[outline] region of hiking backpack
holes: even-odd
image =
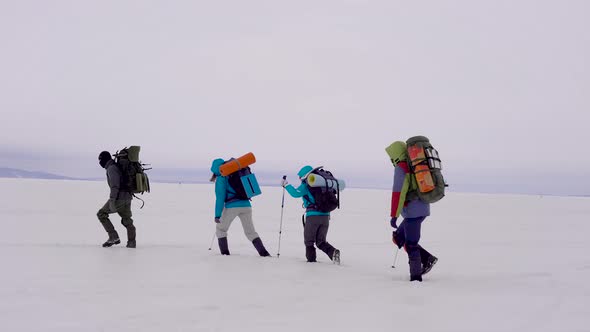
[[[115,155],[115,163],[119,168],[122,175],[121,177],[120,190],[131,193],[135,198],[135,194],[142,194],[145,192],[150,192],[150,188],[149,179],[145,171],[152,168],[143,168],[147,164],[142,164],[139,160],[139,156],[140,146],[129,146],[131,147],[126,147],[119,151]]]
[[[257,180],[255,176],[251,171],[250,167],[246,167],[227,175],[228,182],[235,191],[235,195],[230,198],[226,198],[226,202],[231,202],[239,200],[249,200],[253,197],[262,194]]]
[[[315,203],[311,204],[311,201],[308,197],[306,198],[310,203],[307,208],[323,212],[330,212],[340,207],[339,204],[339,194],[340,188],[329,187],[327,183],[336,183],[338,187],[338,181],[331,172],[323,169],[323,165],[314,169],[307,175],[303,181],[308,185],[308,189],[313,198]],[[327,180],[326,181],[326,185],[322,186],[312,186],[308,184],[308,178],[310,174],[316,174]]]
[[[424,202],[429,203],[435,203],[444,197],[446,184],[441,171],[442,167],[441,160],[437,151],[431,144],[428,138],[421,136],[415,136],[410,138],[406,142],[407,146],[408,164],[411,172],[410,187],[408,194],[408,199],[412,199],[412,196],[415,195]]]

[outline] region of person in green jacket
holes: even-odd
[[[265,257],[270,255],[264,246],[254,226],[252,216],[252,207],[249,199],[241,199],[236,197],[236,192],[229,182],[227,177],[221,175],[219,168],[224,164],[224,160],[219,158],[212,162],[211,170],[213,174],[211,181],[215,181],[215,196],[216,196],[214,220],[216,224],[216,235],[218,239],[219,248],[222,255],[231,255],[228,248],[227,233],[229,228],[234,219],[238,216],[241,221],[244,232],[248,240],[252,242],[259,255]]]
[[[309,188],[305,181],[307,177],[314,168],[308,165],[301,168],[298,174],[301,184],[296,188],[289,184],[286,178],[282,180],[281,184],[292,197],[297,198],[302,198],[304,206],[306,209],[304,227],[304,242],[306,250],[306,257],[308,262],[316,262],[316,252],[314,244],[321,250],[326,253],[331,260],[336,264],[340,264],[340,251],[332,246],[327,240],[327,235],[329,227],[330,213],[318,211],[314,206],[315,201],[309,190]]]

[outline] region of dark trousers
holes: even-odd
[[[133,223],[131,208],[131,201],[126,201],[117,200],[115,203],[115,211],[111,210],[111,207],[108,200],[104,205],[97,213],[97,217],[110,237],[113,236],[119,237],[112,223],[109,218],[109,214],[117,213],[121,218],[121,223],[126,227],[128,240],[131,241],[135,240],[136,234],[136,229]]]
[[[405,218],[398,228],[394,236],[394,240],[400,249],[403,245],[408,254],[408,258],[411,276],[420,276],[422,272],[422,263],[427,260],[430,254],[418,244],[421,236],[421,225],[425,218],[426,217],[419,217],[417,218]]]
[[[315,251],[314,244],[321,250],[327,254],[330,259],[332,260],[335,249],[332,245],[327,242],[327,232],[328,234],[330,215],[324,216],[309,216],[305,217],[304,234],[304,243],[306,247],[306,256],[309,261],[315,261]]]

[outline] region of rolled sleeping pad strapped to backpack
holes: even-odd
[[[129,146],[131,147],[127,148],[128,153],[128,157],[129,161],[134,162],[139,162],[139,158],[140,146]]]
[[[143,173],[137,173],[136,176],[136,187],[134,192],[143,194],[145,192],[150,192],[150,188],[149,181],[147,174]]]
[[[256,159],[253,153],[250,152],[236,159],[233,158],[221,165],[219,169],[221,176],[227,176],[256,162]]]
[[[337,179],[336,181],[329,179],[327,180],[323,177],[318,174],[312,174],[314,173],[307,175],[307,182],[309,186],[314,187],[326,187],[336,189],[340,191],[344,190],[345,188],[345,183],[342,179]]]

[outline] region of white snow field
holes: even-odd
[[[390,239],[389,213],[390,191],[347,189],[342,192],[341,209],[333,213],[328,240],[342,251],[342,266],[334,265],[318,250],[318,264],[306,263],[302,241],[301,202],[286,195],[280,255],[277,259],[282,187],[263,187],[263,194],[253,200],[255,226],[273,258],[260,258],[244,236],[239,220],[235,221],[229,232],[230,256],[221,256],[215,243],[212,251],[208,250],[214,230],[213,185],[152,184],[152,193],[145,195],[146,205],[141,211],[139,200],[132,203],[138,238],[138,249],[126,249],[123,244],[109,249],[100,247],[106,236],[95,214],[109,196],[106,182],[0,179],[0,331],[431,331],[590,331],[590,198],[449,193],[447,197],[432,206],[432,216],[423,224],[421,244],[440,259],[422,283],[409,283],[407,255],[400,250],[396,268],[391,268],[395,251]],[[123,240],[126,234],[116,215],[112,219]]]

